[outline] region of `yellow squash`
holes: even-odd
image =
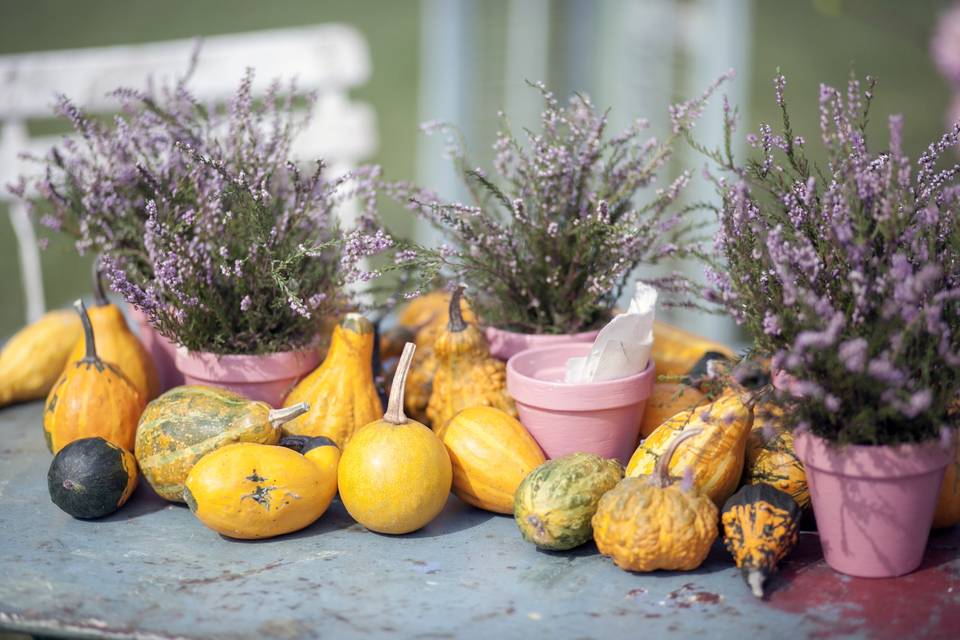
[[[415,348],[414,344],[408,343],[405,347],[393,381],[387,410],[383,418],[360,429],[345,447],[339,468],[339,486],[341,500],[352,517],[368,529],[381,533],[400,534],[414,531],[426,525],[440,513],[450,493],[452,476],[451,462],[446,448],[434,432],[424,425],[407,419],[403,411],[404,388]]]
[[[677,414],[659,427],[641,443],[629,461],[626,473],[628,477],[646,476],[652,474],[658,461],[670,445],[677,433],[693,429],[699,430],[699,435],[683,444],[673,458],[670,472],[676,474],[688,468],[692,474],[693,486],[720,506],[734,493],[739,484],[744,464],[746,442],[753,423],[753,409],[745,405],[736,393],[728,392],[713,403]]]
[[[0,406],[45,398],[60,375],[76,342],[83,337],[82,325],[75,312],[68,310],[50,311],[36,321],[13,335],[0,351]]]
[[[184,483],[190,470],[204,456],[224,446],[239,442],[249,442],[263,444],[276,444],[280,438],[280,428],[286,422],[306,412],[310,408],[304,403],[287,408],[275,410],[265,403],[252,401],[238,394],[223,389],[200,386],[179,386],[168,391],[149,404],[141,417],[136,437],[135,454],[144,476],[159,496],[171,501],[183,502]]]
[[[302,454],[286,447],[254,443],[237,443],[223,447],[203,457],[191,470],[186,479],[184,497],[191,510],[202,523],[214,531],[233,538],[246,539],[267,538],[296,531],[312,524],[327,510],[337,491],[337,467],[340,449],[329,438],[314,438],[315,444],[309,444]]]
[[[155,398],[159,392],[159,379],[155,364],[138,338],[129,328],[121,310],[115,305],[109,303],[103,291],[99,275],[95,271],[95,305],[87,310],[97,338],[98,353],[104,361],[112,363],[126,375],[147,402]],[[69,357],[70,362],[77,361],[84,357],[84,344],[82,339],[77,341]]]
[[[727,346],[692,333],[661,321],[655,321],[653,330],[654,338],[651,356],[655,363],[657,375],[676,376],[683,376],[707,353],[715,353],[730,359],[735,359],[735,353]]]
[[[755,420],[747,440],[743,479],[744,484],[768,484],[788,494],[800,508],[807,508],[811,502],[804,468],[794,449],[793,434],[783,425],[783,410],[772,403],[766,403],[755,408]]]
[[[658,570],[691,571],[701,566],[717,536],[718,511],[713,502],[694,487],[687,487],[668,471],[675,466],[674,454],[681,442],[699,435],[697,428],[675,435],[649,476],[627,477],[601,498],[592,522],[595,541],[600,552],[612,558],[617,566],[625,570],[646,572]]]
[[[330,438],[341,447],[345,446],[356,430],[377,419],[384,411],[374,383],[371,361],[374,343],[374,329],[372,323],[360,314],[350,313],[334,328],[330,347],[326,357],[320,366],[297,384],[283,403],[287,407],[306,402],[312,407],[308,413],[285,424],[282,432],[291,435],[322,436]]]
[[[491,406],[516,417],[517,413],[514,402],[506,390],[506,364],[491,357],[486,340],[478,327],[465,321],[460,310],[461,287],[451,297],[448,326],[437,339],[434,346],[437,362],[430,399],[426,412],[428,420],[434,429],[442,428],[451,418],[465,408],[476,406]]]
[[[133,449],[138,420],[145,407],[145,400],[129,379],[114,365],[101,359],[98,354],[95,333],[82,301],[77,300],[74,305],[83,323],[85,354],[80,360],[68,363],[47,398],[43,415],[43,428],[48,448],[55,453],[74,440],[98,436],[126,450]]]
[[[955,459],[948,465],[940,487],[933,522],[933,528],[945,528],[960,523],[960,445],[956,451]],[[948,418],[955,426],[960,418],[960,399],[956,399],[948,408]]]
[[[462,411],[437,432],[447,449],[452,463],[454,493],[467,503],[489,511],[506,514],[514,513],[514,499],[517,488],[527,475],[545,461],[544,455],[534,439],[517,419],[494,407],[472,407]]]
[[[651,395],[646,402],[641,424],[640,433],[641,438],[646,438],[659,426],[673,416],[682,411],[688,410],[700,405],[707,401],[707,396],[695,387],[675,382],[656,382],[654,386]]]

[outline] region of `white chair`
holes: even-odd
[[[196,70],[190,81],[190,90],[203,101],[223,101],[233,95],[247,67],[255,68],[254,94],[262,94],[273,79],[296,77],[299,90],[318,92],[310,127],[298,139],[293,152],[302,160],[324,158],[333,174],[343,173],[374,153],[377,143],[375,116],[371,106],[350,100],[349,90],[368,81],[371,71],[368,49],[363,36],[349,25],[330,24],[210,37],[205,38]],[[91,113],[116,111],[117,102],[105,95],[117,86],[144,87],[149,77],[159,83],[173,80],[185,71],[195,46],[195,40],[178,40],[148,44],[67,50],[0,56],[0,201],[7,202],[19,249],[20,269],[25,297],[27,322],[37,319],[45,310],[40,260],[36,237],[24,203],[8,193],[6,186],[26,171],[37,171],[36,166],[17,157],[24,151],[40,156],[60,141],[60,137],[29,137],[27,120],[51,117],[55,94],[64,93]],[[356,213],[349,210],[342,215],[348,218]]]

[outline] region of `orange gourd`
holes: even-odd
[[[80,360],[68,363],[47,398],[43,415],[43,428],[48,448],[55,453],[74,440],[99,436],[128,451],[133,451],[138,420],[145,407],[145,400],[135,386],[119,368],[99,357],[95,340],[95,332],[82,301],[77,300],[74,305],[83,322],[85,354]]]

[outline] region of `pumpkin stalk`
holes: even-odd
[[[309,404],[302,402],[292,406],[280,409],[271,410],[268,414],[268,420],[274,429],[278,428],[282,425],[308,412],[309,410]]]
[[[669,486],[673,481],[669,473],[669,467],[671,459],[681,443],[688,439],[698,435],[704,430],[700,428],[696,428],[683,431],[674,438],[671,443],[658,460],[650,479],[651,483],[661,488]]]
[[[85,355],[81,362],[90,363],[95,363],[99,361],[96,351],[94,331],[85,306],[81,299],[77,299],[73,305],[80,317],[83,327],[85,343]]]
[[[403,410],[405,385],[416,347],[414,343],[406,342],[398,364],[390,392],[387,409],[384,415],[384,421],[395,425],[400,425],[408,422]]]
[[[452,295],[449,310],[449,314],[448,329],[452,332],[462,332],[468,327],[462,315],[461,300],[464,289],[462,285],[456,288]]]
[[[92,266],[92,274],[94,299],[96,307],[103,307],[108,305],[109,301],[106,295],[103,280],[103,275],[100,266],[100,256],[98,255],[94,260]]]

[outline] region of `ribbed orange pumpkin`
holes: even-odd
[[[48,447],[54,454],[74,440],[99,436],[129,451],[133,451],[138,420],[145,407],[145,401],[138,390],[119,368],[101,359],[97,353],[94,330],[82,301],[77,300],[74,305],[82,320],[85,338],[85,356],[78,361],[69,363],[47,397],[43,417],[43,428]]]
[[[121,310],[115,305],[109,303],[103,291],[99,276],[95,273],[95,305],[87,311],[96,336],[98,354],[102,360],[113,364],[125,374],[148,403],[159,394],[159,380],[156,366],[138,338],[129,328]],[[85,341],[82,338],[75,344],[67,362],[77,362],[86,356]]]
[[[516,490],[526,476],[546,460],[537,443],[518,420],[501,410],[491,407],[472,407],[462,411],[437,431],[450,456],[453,470],[453,492],[465,502],[485,510],[513,515]]]

